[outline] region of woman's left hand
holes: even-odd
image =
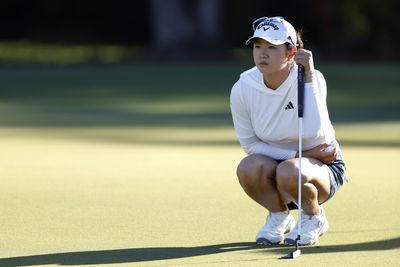
[[[310,50],[302,49],[303,48],[299,49],[298,50],[294,58],[295,62],[304,66],[305,74],[305,82],[312,82],[312,76],[314,72],[314,65],[312,53]]]
[[[333,148],[330,152],[324,150],[330,145],[326,144],[321,144],[309,150],[303,151],[303,156],[306,157],[313,158],[317,159],[326,164],[330,164],[334,162],[337,158],[337,155],[336,148]],[[296,156],[298,156],[297,153]]]

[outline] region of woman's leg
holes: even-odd
[[[279,192],[276,186],[276,168],[278,164],[276,161],[262,155],[250,155],[242,160],[238,167],[237,172],[240,184],[246,193],[254,200],[262,206],[270,211],[265,224],[258,232],[256,236],[256,243],[266,245],[281,243],[284,238],[284,234],[291,231],[295,225],[295,221],[292,215],[290,214],[286,205],[282,200]]]
[[[312,215],[320,215],[320,204],[324,202],[328,199],[330,192],[330,179],[328,170],[324,164],[318,160],[310,158],[303,158],[301,167],[303,187],[302,188],[302,207],[305,214]],[[291,159],[278,164],[276,176],[278,190],[286,203],[292,201],[297,203],[298,199],[298,159]]]
[[[263,155],[254,154],[248,156],[241,161],[237,169],[237,174],[240,184],[248,196],[267,209],[272,212],[286,211],[288,209],[286,205],[282,200],[276,184],[276,170],[278,163],[274,160]]]
[[[301,239],[298,241],[300,245],[310,245],[316,243],[321,235],[327,232],[329,225],[324,212],[320,204],[324,202],[329,198],[330,190],[330,178],[328,168],[323,163],[318,160],[310,158],[303,158],[301,163],[302,181],[302,207],[303,211],[301,214]],[[281,194],[284,201],[289,201],[298,202],[298,171],[299,159],[292,159],[282,162],[277,168],[277,185],[278,189]],[[288,234],[284,240],[285,245],[292,245],[296,243],[298,232],[298,223],[295,228]]]

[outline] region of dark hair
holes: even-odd
[[[304,48],[304,44],[302,38],[302,29],[300,29],[300,30],[296,32],[297,38],[297,47],[300,48]]]
[[[304,44],[302,38],[302,30],[300,30],[296,32],[297,40],[297,42],[296,47],[299,48],[304,48]],[[288,50],[290,50],[295,47],[294,45],[288,42],[286,43],[285,43]]]

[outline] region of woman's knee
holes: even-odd
[[[253,183],[262,177],[267,176],[275,176],[275,170],[277,163],[272,161],[261,155],[249,155],[240,162],[237,168],[237,175],[241,184],[243,185],[247,184],[251,184]]]
[[[298,181],[298,164],[297,160],[288,160],[281,163],[277,166],[276,172],[276,176],[277,186],[279,190],[286,191],[290,191],[296,189],[297,189]]]
[[[258,175],[262,167],[262,163],[260,158],[255,155],[249,155],[240,162],[237,168],[237,175],[240,180],[244,180],[249,179],[249,177],[259,176]]]

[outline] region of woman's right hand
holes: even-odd
[[[337,155],[336,148],[333,148],[333,150],[329,152],[325,151],[325,149],[330,146],[327,144],[322,144],[309,150],[307,150],[302,152],[302,156],[310,158],[318,159],[319,160],[325,164],[330,164],[334,162],[337,158]]]

